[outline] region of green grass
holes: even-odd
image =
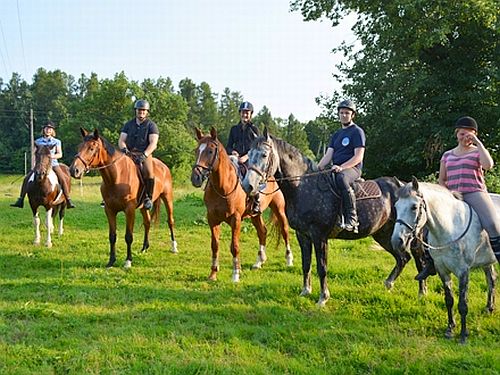
[[[407,266],[390,293],[382,285],[394,264],[388,252],[372,249],[372,240],[330,242],[328,279],[332,298],[322,310],[316,306],[319,290],[318,279],[314,271],[312,297],[299,297],[302,281],[300,250],[294,237],[292,245],[295,257],[295,267],[285,268],[284,245],[268,247],[268,261],[262,270],[251,271],[258,247],[255,231],[249,222],[244,223],[241,245],[242,275],[240,284],[231,283],[230,230],[224,225],[221,243],[221,269],[216,282],[207,282],[211,262],[210,237],[200,191],[189,187],[175,187],[175,216],[179,255],[170,254],[165,213],[160,227],[152,230],[150,251],[141,255],[142,229],[138,215],[136,220],[133,267],[129,270],[124,270],[125,251],[123,214],[119,215],[116,267],[105,269],[109,250],[106,218],[100,206],[99,178],[86,178],[82,186],[73,180],[73,198],[78,208],[67,212],[64,237],[53,236],[53,249],[34,247],[30,208],[16,209],[8,206],[17,197],[20,181],[14,176],[0,176],[0,374],[307,374],[462,374],[500,374],[500,315],[497,310],[491,315],[485,313],[486,285],[482,272],[476,271],[471,276],[468,323],[471,335],[467,345],[460,345],[456,339],[446,340],[443,336],[446,325],[446,314],[440,281],[435,277],[429,281],[429,294],[423,299],[417,298],[414,263]]]

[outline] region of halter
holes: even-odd
[[[465,229],[459,237],[443,245],[433,246],[428,243],[419,237],[417,233],[417,227],[419,224],[424,212],[427,213],[427,205],[425,200],[422,194],[418,192],[417,197],[421,199],[422,203],[419,208],[413,227],[401,219],[398,219],[394,222],[401,224],[410,229],[412,237],[416,239],[429,249],[438,250],[446,248],[452,245],[460,240],[465,236],[469,229],[471,225],[472,221],[472,207],[468,204],[469,210],[469,219],[467,225]]]

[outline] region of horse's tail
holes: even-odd
[[[281,236],[281,228],[279,219],[273,209],[271,209],[270,212],[269,219],[266,225],[266,226],[270,227],[270,231],[268,233],[268,239],[273,240],[271,241],[275,244],[276,248],[280,245],[282,237]]]
[[[153,202],[153,206],[151,214],[151,220],[154,226],[158,226],[160,216],[161,208],[161,198],[159,197]]]

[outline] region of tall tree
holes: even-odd
[[[334,26],[347,14],[354,11],[359,15],[353,30],[362,47],[344,43],[336,49],[346,56],[347,60],[337,66],[343,94],[355,100],[363,113],[363,122],[367,135],[366,171],[371,175],[392,174],[407,178],[413,174],[419,176],[431,174],[438,169],[440,153],[454,143],[452,125],[459,116],[467,114],[477,118],[485,144],[490,147],[500,142],[498,106],[498,42],[499,38],[498,19],[498,2],[494,0],[445,0],[432,2],[419,0],[398,1],[354,0],[345,1],[305,0],[294,0],[291,4],[292,10],[300,11],[306,20],[315,20],[325,17],[331,20]],[[333,102],[325,103],[329,108],[333,108]],[[381,156],[386,156],[384,163],[380,163]],[[341,93],[334,93],[337,100]]]

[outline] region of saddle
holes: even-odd
[[[356,200],[371,199],[377,198],[381,197],[382,193],[379,186],[375,181],[369,180],[365,180],[360,178],[354,182],[353,187],[356,196]]]

